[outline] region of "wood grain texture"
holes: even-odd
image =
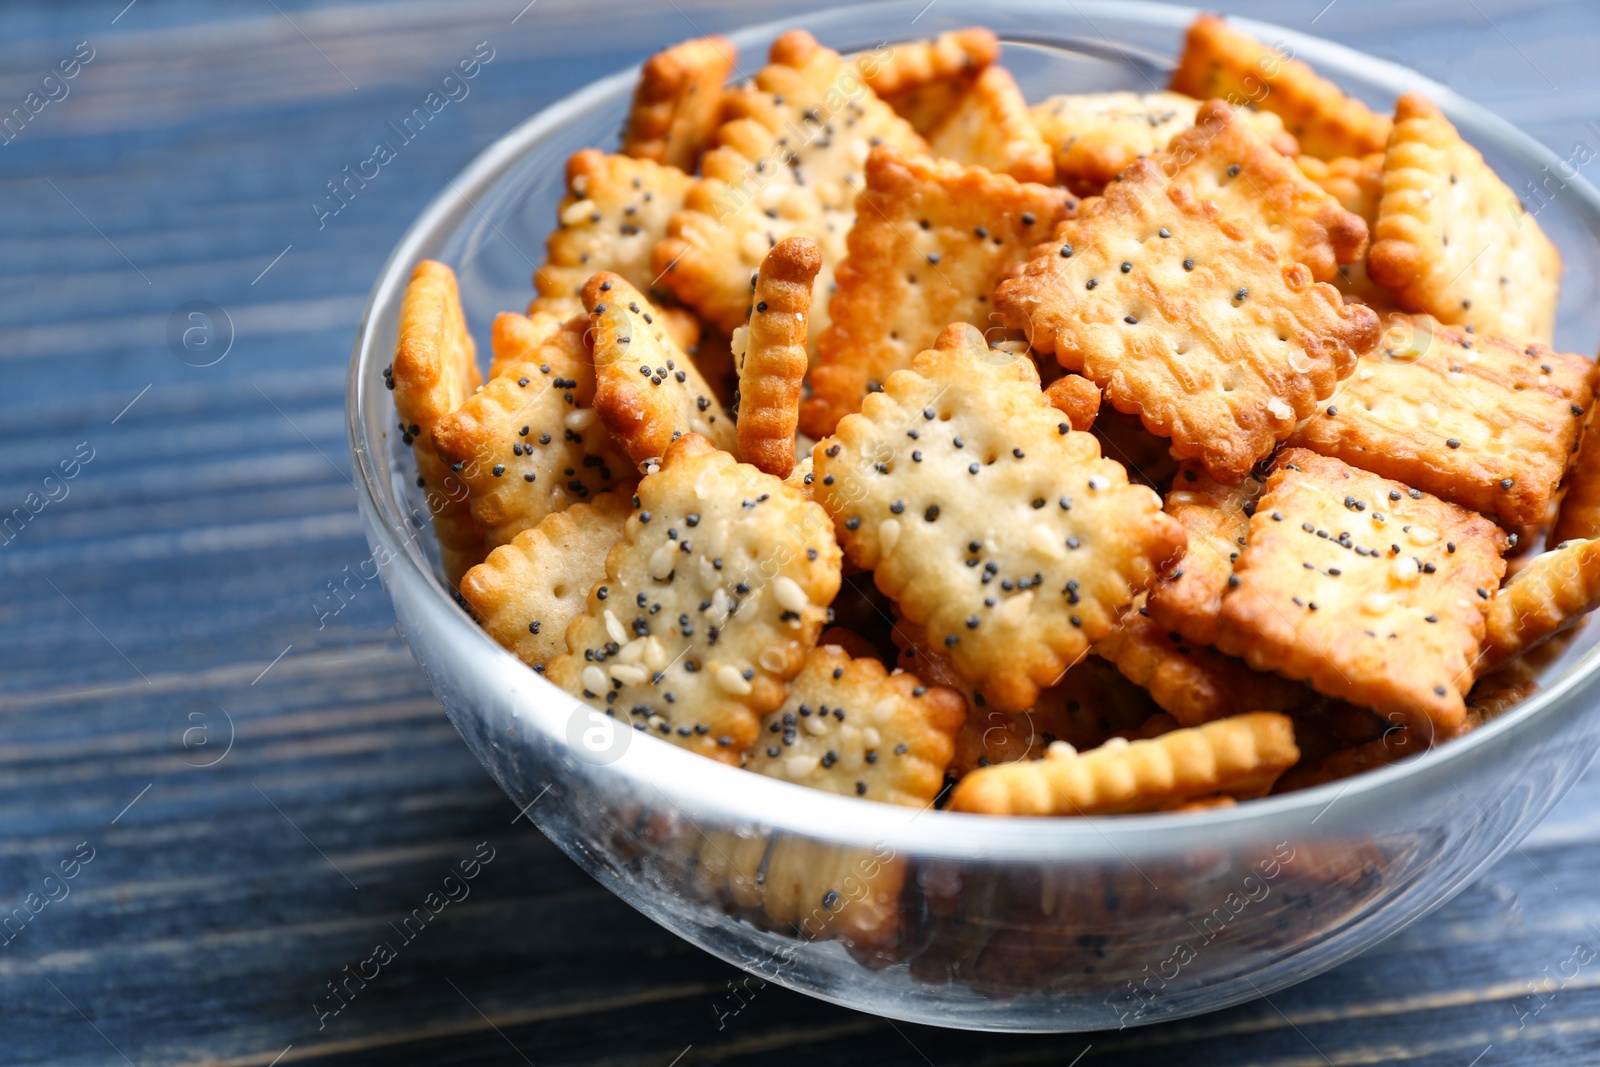
[[[1045,1064],[1159,1061],[1174,1064],[1571,1064],[1600,1058],[1600,968],[1528,996],[1582,942],[1600,946],[1600,777],[1592,775],[1522,847],[1436,915],[1336,971],[1256,1003],[1179,1024],[1075,1037],[999,1037],[897,1025],[767,987],[721,1028],[713,1005],[739,975],[613,900],[525,824],[459,742],[401,643],[382,588],[352,575],[367,557],[345,459],[341,389],[351,334],[373,277],[405,225],[474,153],[539,106],[670,41],[799,9],[716,0],[642,5],[620,20],[577,0],[353,3],[169,0],[0,7],[0,105],[13,106],[81,40],[96,49],[64,100],[46,106],[0,154],[0,513],[8,513],[83,443],[94,458],[0,550],[0,907],[8,911],[83,841],[95,851],[64,900],[48,905],[0,954],[0,1062],[21,1064],[592,1063]],[[1367,0],[1246,1],[1229,10],[1286,23],[1416,67],[1491,107],[1565,156],[1600,100],[1600,16],[1582,0],[1443,0],[1403,5]],[[479,40],[497,49],[468,96],[429,125],[423,150],[405,152],[320,229],[310,202]],[[323,1030],[310,1004],[483,841],[496,851],[465,900],[450,907]],[[170,314],[189,300],[225,307],[236,335],[228,357],[206,368],[175,360],[165,339]]]

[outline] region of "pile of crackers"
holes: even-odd
[[[421,262],[406,291],[390,385],[451,583],[487,633],[549,681],[634,729],[747,771],[870,801],[994,814],[1067,816],[1205,809],[1324,782],[1401,759],[1477,727],[1531,694],[1540,646],[1600,604],[1600,462],[1591,361],[1551,348],[1562,263],[1535,220],[1433,103],[1413,92],[1379,115],[1288,54],[1205,15],[1191,26],[1169,91],[1023,98],[990,31],[974,28],[843,57],[798,29],[778,37],[763,68],[735,85],[736,49],[717,36],[679,43],[646,62],[617,152],[578,151],[528,311],[498,316],[485,380],[449,267]],[[770,872],[771,849],[718,863]]]

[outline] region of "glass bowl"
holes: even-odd
[[[495,312],[522,308],[562,191],[565,158],[581,146],[614,147],[637,70],[595,82],[535,116],[490,146],[415,222],[383,267],[362,319],[348,380],[348,431],[366,527],[406,640],[460,734],[496,780],[550,839],[622,900],[705,950],[767,980],[863,1011],[934,1025],[1008,1031],[1069,1031],[1129,1026],[1201,1013],[1269,993],[1347,960],[1439,906],[1522,839],[1580,776],[1600,743],[1600,722],[1588,714],[1597,694],[1597,627],[1582,632],[1541,667],[1542,691],[1481,730],[1400,764],[1318,788],[1201,813],[1058,819],[997,818],[901,808],[824,794],[714,763],[648,736],[596,728],[585,708],[496,646],[454,601],[441,570],[382,370],[391,360],[401,295],[411,267],[426,256],[453,264],[482,353]],[[840,51],[855,51],[976,23],[994,28],[1025,94],[1163,87],[1194,10],[1155,4],[994,0],[909,1],[815,13],[732,35],[752,67],[778,32],[798,24]],[[1382,112],[1413,87],[1429,94],[1514,189],[1538,189],[1538,221],[1560,246],[1567,267],[1558,344],[1591,352],[1600,333],[1600,303],[1588,299],[1600,270],[1600,196],[1551,152],[1494,115],[1413,72],[1298,33],[1241,21],[1268,44],[1279,43]],[[743,904],[783,887],[747,878],[732,895],[715,883],[716,857],[755,851],[842,885],[901,876],[899,940],[872,950],[846,943],[822,898],[801,927],[774,925]]]

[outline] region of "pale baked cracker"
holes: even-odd
[[[411,444],[417,464],[419,484],[425,491],[446,577],[453,589],[467,569],[482,560],[485,551],[483,532],[472,517],[466,483],[453,476],[434,451],[432,438],[436,422],[463,404],[482,381],[476,362],[475,345],[466,325],[455,274],[449,266],[429,259],[417,263],[403,295],[394,361],[384,373],[392,393],[403,436]]]
[[[858,409],[863,396],[881,387],[890,374],[909,365],[915,354],[931,346],[946,324],[965,321],[984,329],[999,325],[991,314],[991,291],[1007,267],[1028,257],[1029,250],[1071,212],[1071,200],[1064,192],[951,162],[906,154],[886,145],[874,149],[868,159],[855,222],[849,234],[849,256],[836,269],[837,289],[830,302],[830,325],[818,342],[818,362],[811,375],[812,396],[802,406],[802,425],[816,438],[831,432],[841,417]]]
[[[538,295],[529,306],[529,314],[544,311],[564,319],[581,309],[581,287],[599,270],[617,273],[643,293],[657,289],[657,270],[651,266],[654,246],[666,235],[669,222],[682,208],[693,179],[678,168],[619,154],[608,155],[588,147],[574,154],[567,162],[567,192],[558,209],[558,225],[547,237],[547,262],[535,270],[533,279]]]
[[[756,739],[760,716],[780,705],[826,621],[827,605],[838,591],[840,554],[823,511],[778,480],[736,460],[692,433],[672,443],[656,472],[640,481],[635,510],[620,541],[607,556],[604,580],[590,592],[585,610],[566,631],[569,652],[549,662],[549,679],[618,718],[714,759],[735,764]]]
[[[1047,399],[1053,407],[1065,415],[1074,430],[1088,431],[1093,427],[1100,412],[1102,398],[1099,388],[1087,379],[1075,374],[1065,374],[1051,383],[1044,391]]]
[[[1159,501],[1147,488],[1130,486],[1121,465],[1101,458],[1094,437],[1075,431],[1045,400],[1026,358],[996,365],[976,328],[956,324],[941,334],[938,347],[917,356],[909,370],[897,372],[814,451],[817,498],[833,517],[842,543],[855,565],[874,571],[874,582],[908,618],[945,645],[957,672],[1002,711],[1021,711],[1111,627],[1117,611],[1153,581],[1160,567],[1182,550],[1181,526],[1159,512]]]
[[[1304,175],[1294,162],[1274,149],[1246,120],[1248,112],[1234,109],[1221,100],[1212,100],[1199,108],[1193,127],[1174,136],[1160,162],[1171,180],[1188,188],[1194,195],[1215,203],[1224,216],[1244,224],[1256,239],[1272,245],[1283,262],[1303,262],[1317,281],[1334,281],[1338,265],[1360,261],[1367,249],[1368,235],[1366,220],[1344,208],[1334,196]]]
[[[719,34],[686,40],[653,54],[643,65],[622,135],[622,152],[628,156],[647,159],[693,174],[701,152],[709,145],[721,118],[722,86],[737,65],[737,47]]]
[[[1417,93],[1407,93],[1397,102],[1395,133],[1388,147],[1383,174],[1383,192],[1367,267],[1373,279],[1395,292],[1403,307],[1522,342],[1552,343],[1562,267],[1560,253],[1514,194],[1428,98]]]
[[[1217,621],[1215,645],[1254,667],[1309,681],[1317,691],[1374,709],[1412,727],[1426,744],[1458,730],[1484,629],[1483,608],[1500,584],[1507,535],[1486,518],[1416,490],[1300,448],[1282,451],[1251,520],[1247,546],[1238,560]]]
[[[469,488],[472,514],[483,530],[487,548],[506,544],[553,513],[612,489],[629,492],[638,475],[633,463],[609,434],[595,407],[595,376],[583,345],[588,316],[576,315],[552,333],[541,335],[541,324],[507,311],[496,318],[492,337],[500,373],[434,427],[434,445],[439,455]]]
[[[1231,26],[1216,15],[1202,14],[1191,24],[1170,88],[1200,99],[1223,97],[1236,106],[1251,106],[1278,114],[1304,153],[1328,159],[1344,156],[1359,156],[1384,150],[1392,126],[1388,118],[1377,114],[1316,73],[1306,63],[1291,58],[1281,46],[1272,48]]]
[[[1382,196],[1382,181],[1385,152],[1378,151],[1359,157],[1344,156],[1328,160],[1305,154],[1294,156],[1294,162],[1304,175],[1337,199],[1345,209],[1363,218],[1370,230],[1376,224],[1379,202]]]
[[[1377,315],[1363,305],[1346,305],[1334,287],[1314,282],[1305,265],[1283,262],[1248,229],[1164,175],[1158,162],[1143,159],[1060,227],[1053,241],[1039,247],[1022,275],[999,284],[994,301],[1008,324],[1026,332],[1036,350],[1055,353],[1062,365],[1095,381],[1119,410],[1139,413],[1150,431],[1172,438],[1174,455],[1202,459],[1213,478],[1236,483],[1353,370],[1357,356],[1378,341]]]
[[[582,301],[590,313],[590,341],[596,384],[593,404],[605,426],[628,456],[639,465],[662,456],[673,441],[688,433],[698,434],[729,453],[737,446],[733,421],[715,398],[693,361],[667,335],[652,304],[622,277],[604,271],[593,276],[583,287]]]
[[[821,265],[821,255],[814,240],[796,235],[779,242],[766,256],[757,275],[749,324],[735,342],[740,351],[735,352],[739,378],[736,432],[740,459],[780,478],[787,478],[795,465],[795,441],[803,380],[809,364],[807,346],[809,317],[813,298],[812,287]]]
[[[1592,364],[1584,357],[1443,324],[1419,315],[1393,317],[1378,348],[1362,357],[1355,374],[1341,382],[1333,396],[1292,434],[1291,443],[1331,456],[1516,525],[1543,523],[1592,401]]]
[[[951,688],[927,685],[912,673],[889,674],[876,658],[852,658],[842,647],[825,645],[811,650],[800,673],[792,680],[786,702],[762,720],[760,738],[744,760],[748,770],[827,792],[920,808],[931,806],[942,787],[954,749],[954,736],[966,719],[966,698]]]
[[[1201,465],[1192,461],[1182,464],[1166,497],[1165,510],[1185,527],[1188,539],[1186,552],[1176,567],[1169,569],[1152,589],[1147,602],[1148,614],[1168,631],[1176,632],[1195,644],[1206,645],[1213,640],[1215,623],[1233,566],[1246,544],[1251,515],[1265,485],[1252,475],[1233,486],[1224,485],[1206,475]],[[1281,710],[1264,705],[1264,710]]]
[[[1275,675],[1255,671],[1242,662],[1166,630],[1142,609],[1130,609],[1112,631],[1095,643],[1094,652],[1113,663],[1126,678],[1149,691],[1152,700],[1183,726],[1191,727],[1249,710],[1290,711],[1305,703],[1310,692],[1304,686]]]
[[[933,154],[967,165],[981,166],[1024,182],[1050,183],[1056,175],[1051,150],[1031,118],[1027,105],[1012,75],[1000,66],[989,66],[976,80],[947,116],[926,137]]]
[[[1590,612],[1600,606],[1600,540],[1577,540],[1565,542],[1535,557],[1489,600],[1485,615],[1486,629],[1477,670],[1480,675],[1580,622]]]
[[[1064,749],[1048,751],[1044,759],[977,770],[960,781],[951,795],[949,810],[1002,815],[1095,815],[1145,812],[1189,800],[1220,794],[1244,797],[1264,795],[1282,772],[1300,758],[1293,739],[1293,723],[1286,715],[1270,712],[1253,712],[1167,733],[1153,739],[1128,742],[1118,738],[1083,754]]]
[[[1116,91],[1052,96],[1029,111],[1036,127],[1053,151],[1053,163],[1058,181],[1082,195],[1096,195],[1132,162],[1166,149],[1172,138],[1192,126],[1202,101],[1183,94],[1167,91],[1145,92]],[[1281,119],[1269,112],[1245,110],[1241,117],[1281,154],[1292,157],[1298,149],[1294,138],[1285,132]]]
[[[825,294],[832,291],[834,266],[846,255],[845,238],[855,218],[854,199],[863,182],[862,170],[870,145],[883,141],[915,153],[926,149],[921,137],[864,83],[856,68],[801,30],[784,33],[773,45],[770,64],[755,75],[752,84],[728,91],[724,99],[732,118],[718,130],[718,144],[702,158],[702,178],[689,189],[683,211],[671,220],[667,238],[656,245],[651,266],[661,284],[727,335],[744,323],[750,303],[748,281],[770,248],[786,236],[800,233],[816,240],[824,258],[816,289]],[[827,325],[826,308],[818,308],[810,319],[813,340]]]
[[[486,632],[530,667],[542,674],[549,660],[567,651],[565,632],[582,611],[589,591],[604,578],[607,553],[622,539],[624,526],[632,510],[628,495],[606,492],[546,516],[538,525],[519,534],[512,541],[493,550],[484,562],[472,568],[461,581],[460,592]]]
[[[1595,538],[1600,537],[1600,423],[1593,418],[1591,409],[1570,468],[1563,483],[1558,512],[1549,536],[1550,543],[1558,543],[1565,540]]]

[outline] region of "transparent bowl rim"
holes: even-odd
[[[1485,746],[1503,746],[1530,727],[1540,713],[1593,680],[1600,657],[1599,645],[1521,705],[1475,731],[1404,761],[1309,789],[1206,812],[1047,819],[922,811],[818,792],[720,764],[644,734],[620,762],[598,772],[621,774],[695,810],[721,810],[748,822],[810,838],[867,844],[887,841],[916,853],[1058,860],[1074,854],[1123,852],[1119,844],[1146,846],[1181,828],[1184,837],[1266,838],[1289,828],[1306,829],[1305,815],[1324,811],[1338,798],[1377,800],[1403,792],[1407,781],[1463,763]],[[438,231],[489,187],[546,133],[633,84],[641,67],[635,65],[596,80],[538,112],[493,142],[465,167],[412,223],[384,263],[360,318],[347,379],[346,426],[353,464],[359,472],[359,498],[371,532],[404,571],[403,581],[426,583],[439,602],[427,618],[464,635],[515,691],[529,686],[571,700],[495,643],[459,606],[419,555],[365,443],[367,418],[362,383],[374,361],[388,355],[374,350],[373,313],[380,306],[396,308],[411,268]],[[1397,93],[1423,91],[1453,120],[1493,131],[1502,148],[1556,170],[1562,161],[1555,153],[1496,114],[1409,68],[1271,23],[1229,16],[1229,22],[1258,36],[1289,42],[1297,55],[1353,68]],[[724,34],[742,48],[767,40],[800,21],[823,37],[865,13],[917,9],[922,0],[890,0],[856,7],[836,7],[753,25]],[[1073,10],[1092,23],[1096,16],[1180,30],[1204,9],[1163,3],[1078,0]],[[1585,177],[1563,175],[1567,191],[1600,218],[1600,195]],[[1012,12],[1051,12],[1051,0],[996,0]],[[561,732],[535,721],[558,741]]]

